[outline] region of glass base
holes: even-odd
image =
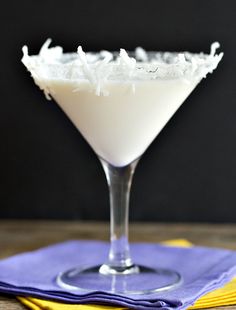
[[[61,287],[70,290],[77,290],[84,292],[98,291],[121,294],[135,294],[139,295],[156,293],[175,288],[182,283],[182,278],[177,272],[165,269],[154,269],[142,266],[133,266],[134,273],[122,274],[109,274],[101,273],[101,268],[104,266],[96,266],[94,267],[85,269],[75,268],[59,274],[57,278],[57,284]]]

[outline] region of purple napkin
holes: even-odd
[[[106,260],[109,248],[109,244],[104,242],[90,241],[69,241],[40,249],[36,251],[21,254],[0,261],[0,292],[8,293],[18,295],[32,296],[47,299],[52,299],[72,303],[88,303],[117,305],[135,309],[151,310],[152,309],[184,309],[194,303],[198,298],[206,293],[219,287],[230,280],[236,273],[236,252],[228,250],[206,248],[202,247],[183,248],[179,247],[172,247],[156,244],[139,243],[131,244],[131,251],[135,263],[148,266],[155,268],[167,268],[176,270],[182,275],[184,280],[182,285],[173,290],[155,294],[144,295],[140,296],[136,295],[127,295],[107,293],[103,291],[103,287],[98,291],[88,293],[76,291],[70,291],[61,288],[56,284],[55,277],[62,271],[78,266],[92,266],[101,264]]]

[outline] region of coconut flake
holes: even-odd
[[[42,60],[48,63],[57,63],[61,59],[63,54],[63,50],[62,47],[58,46],[57,46],[50,48],[49,47],[52,41],[50,38],[46,40],[46,41],[41,48],[39,52],[39,55]]]
[[[103,64],[107,64],[113,60],[113,54],[111,52],[104,50],[103,49],[100,53],[100,54],[104,59],[102,61]]]
[[[216,52],[216,51],[220,46],[219,42],[215,42],[211,44],[210,53],[211,56],[214,56]]]
[[[128,54],[125,49],[120,49],[120,62],[121,64],[125,64],[127,67],[127,69],[134,70],[136,65],[136,61],[133,57],[129,57]]]
[[[81,68],[85,76],[87,77],[91,84],[95,85],[96,83],[96,81],[93,72],[88,64],[85,52],[83,51],[81,46],[79,46],[77,50],[78,55],[80,60],[82,64]]]
[[[135,50],[135,56],[137,60],[144,62],[148,62],[148,56],[146,51],[141,47],[137,47]]]

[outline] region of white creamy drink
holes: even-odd
[[[135,59],[130,57],[124,50],[115,56],[108,52],[104,51],[99,54],[85,54],[80,47],[77,54],[63,54],[61,47],[47,48],[50,42],[46,41],[38,56],[29,56],[26,47],[24,47],[24,56],[22,60],[32,75],[37,85],[49,96],[53,97],[74,124],[99,156],[114,166],[120,167],[127,165],[142,155],[146,149],[203,77],[215,69],[223,54],[215,55],[215,50],[219,44],[213,43],[211,54],[169,53],[154,53],[150,55],[140,48],[136,50]]]
[[[180,79],[175,80],[166,80],[140,81],[135,83],[135,93],[126,82],[111,82],[106,84],[106,88],[109,92],[109,96],[98,96],[92,91],[88,82],[81,83],[81,89],[77,92],[72,92],[76,87],[73,82],[50,81],[50,89],[55,93],[53,96],[56,101],[83,135],[98,155],[113,165],[118,166],[123,166],[128,164],[140,156],[150,144],[196,85],[196,80],[188,84]]]
[[[146,261],[141,259],[145,254],[139,256],[140,265],[133,261],[129,250],[128,233],[128,218],[129,196],[132,179],[139,158],[200,81],[216,68],[224,53],[216,54],[219,43],[212,43],[210,54],[194,54],[187,52],[175,53],[171,52],[146,52],[141,48],[137,48],[134,53],[128,53],[123,49],[117,52],[84,53],[80,45],[76,53],[64,53],[61,47],[48,48],[51,40],[47,40],[37,56],[29,56],[27,46],[23,47],[23,56],[22,61],[30,72],[35,82],[44,92],[48,99],[53,98],[67,115],[88,142],[99,157],[104,170],[109,187],[111,216],[110,235],[111,244],[107,260],[100,266],[100,261],[93,266],[85,265],[79,265],[59,273],[56,278],[56,283],[64,289],[78,292],[81,296],[98,292],[104,296],[108,293],[120,297],[124,300],[124,296],[142,296],[141,300],[145,303],[147,294],[152,294],[176,288],[183,283],[182,275],[167,265],[163,269],[158,267],[146,265]],[[162,251],[160,247],[156,252]]]

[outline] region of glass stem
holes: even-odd
[[[129,274],[138,272],[138,267],[134,266],[130,254],[128,238],[128,227],[129,205],[130,190],[133,176],[138,160],[138,159],[126,166],[122,167],[115,167],[100,158],[106,175],[107,182],[109,187],[110,201],[110,239],[111,243],[110,248],[108,262],[100,267],[100,272],[103,274]]]

